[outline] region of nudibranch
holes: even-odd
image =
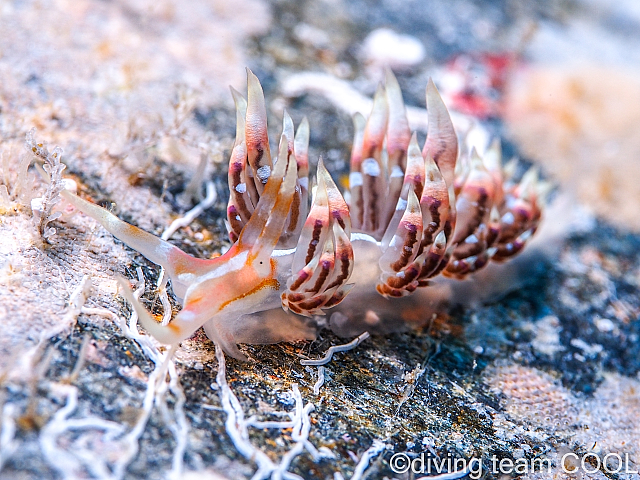
[[[499,143],[494,142],[482,158],[475,150],[459,152],[459,141],[447,109],[431,79],[427,84],[428,135],[422,149],[410,129],[399,85],[389,70],[384,86],[378,88],[369,117],[358,114],[354,116],[355,131],[350,163],[348,203],[320,159],[314,188],[310,188],[308,155],[309,123],[304,118],[296,130],[286,110],[276,157],[272,157],[268,135],[265,99],[258,78],[248,70],[248,98],[232,89],[237,113],[236,137],[229,160],[228,179],[230,194],[227,211],[231,248],[221,256],[207,260],[193,257],[168,242],[123,221],[106,210],[66,191],[64,198],[103,226],[116,237],[165,270],[183,307],[170,323],[161,326],[125,288],[124,293],[132,303],[143,325],[158,341],[172,345],[191,336],[200,326],[227,354],[244,359],[236,343],[274,341],[289,338],[286,334],[261,337],[255,314],[274,309],[304,316],[321,316],[336,307],[333,318],[347,318],[355,312],[368,315],[367,323],[379,319],[374,306],[410,299],[421,303],[420,291],[429,292],[441,277],[461,279],[486,266],[490,261],[501,262],[521,251],[539,224],[544,193],[534,169],[515,182],[512,167],[502,167]]]

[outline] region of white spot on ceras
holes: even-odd
[[[404,173],[400,167],[398,165],[394,165],[392,169],[390,177],[392,178],[403,177],[404,177]]]
[[[363,182],[362,175],[360,172],[351,172],[349,176],[349,182],[350,188],[356,187],[358,186],[362,186]]]
[[[465,243],[473,244],[478,243],[479,240],[478,239],[475,234],[472,234],[465,239]]]
[[[246,192],[246,183],[239,183],[235,188],[235,189],[237,192],[242,194]]]
[[[407,200],[400,198],[399,198],[397,203],[396,210],[399,211],[405,211],[408,204]]]
[[[378,163],[374,158],[368,158],[362,162],[362,170],[364,174],[370,176],[375,177],[379,176],[381,172],[380,167]]]
[[[512,212],[508,212],[504,214],[501,219],[502,223],[509,225],[513,224],[515,220],[514,216]]]
[[[269,165],[265,165],[259,168],[258,167],[257,173],[256,171],[258,177],[263,184],[266,184],[270,176],[271,172],[271,168]]]

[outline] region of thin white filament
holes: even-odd
[[[370,335],[367,331],[358,336],[352,341],[346,344],[334,346],[330,347],[327,351],[323,357],[317,360],[301,360],[300,363],[306,366],[314,366],[325,365],[330,362],[332,358],[335,353],[348,351],[353,349],[357,347],[362,342],[370,337]]]
[[[351,480],[361,480],[365,472],[368,467],[370,462],[375,458],[383,451],[385,447],[385,443],[377,439],[373,441],[372,446],[363,453],[355,469]]]
[[[325,381],[325,367],[323,366],[319,366],[318,369],[318,379],[313,388],[314,395],[319,395],[320,389],[323,385]]]

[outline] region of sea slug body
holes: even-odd
[[[65,190],[62,194],[66,200],[104,226],[112,234],[166,270],[183,308],[168,325],[161,325],[133,298],[127,285],[123,294],[132,302],[144,327],[161,342],[175,345],[203,326],[208,336],[232,356],[243,359],[237,343],[262,343],[308,337],[307,332],[285,324],[276,329],[256,320],[258,313],[281,307],[291,315],[316,316],[331,312],[348,321],[349,311],[359,307],[369,323],[381,317],[375,306],[392,299],[419,298],[415,292],[429,291],[442,276],[461,279],[485,267],[491,261],[501,262],[521,251],[540,223],[546,186],[532,169],[516,182],[509,169],[502,166],[499,142],[494,142],[482,158],[475,150],[459,149],[459,140],[448,112],[432,80],[426,88],[429,129],[422,149],[410,130],[400,89],[394,75],[388,70],[385,85],[378,88],[369,117],[354,115],[355,132],[351,156],[349,205],[320,159],[314,189],[309,189],[309,124],[305,118],[295,130],[291,117],[285,112],[276,158],[271,156],[264,96],[258,79],[248,70],[248,98],[232,89],[237,111],[236,136],[229,162],[227,220],[232,246],[224,255],[211,259],[196,259],[164,240],[120,220],[111,213]]]

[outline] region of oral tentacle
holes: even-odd
[[[127,281],[119,277],[118,282],[120,288],[120,292],[123,296],[131,305],[138,317],[138,321],[145,329],[150,334],[161,343],[169,345],[178,343],[183,340],[190,337],[193,333],[205,323],[206,318],[199,322],[194,319],[186,324],[179,320],[180,314],[171,322],[166,327],[154,319],[144,307],[139,300],[135,298],[131,289]]]
[[[220,346],[224,352],[239,361],[248,361],[248,358],[237,348],[236,340],[225,324],[218,319],[211,319],[203,324],[203,328],[208,337],[216,344]]]
[[[169,276],[179,290],[178,295],[182,297],[182,291],[185,287],[185,279],[183,274],[190,271],[197,272],[202,271],[210,266],[216,260],[199,259],[190,255],[168,242],[120,219],[105,209],[81,198],[68,191],[64,191],[60,193],[66,201],[70,203],[76,208],[91,217],[104,227],[107,231],[133,249],[140,253],[152,262],[165,268]]]

